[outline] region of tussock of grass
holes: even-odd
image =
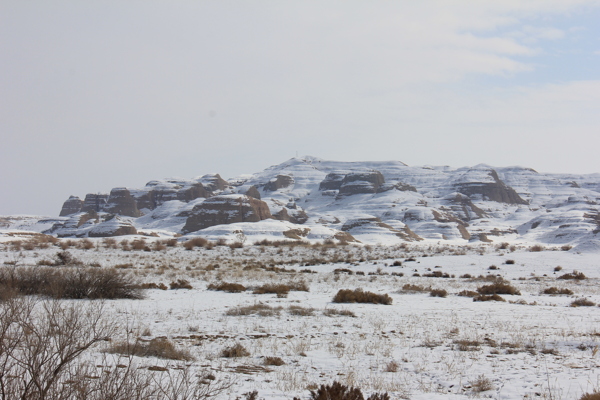
[[[282,307],[273,307],[263,304],[253,304],[255,305],[236,307],[228,310],[226,313],[227,316],[243,316],[256,315],[264,317],[269,316],[275,316],[280,314]]]
[[[497,281],[492,284],[482,286],[477,289],[477,292],[483,295],[496,295],[500,294],[511,295],[521,295],[520,291],[511,285],[507,282],[502,280],[503,281]]]
[[[558,289],[557,287],[552,287],[545,289],[542,294],[555,295],[572,295],[574,294],[572,290],[565,288]]]
[[[221,352],[221,357],[228,358],[234,358],[245,357],[250,356],[250,352],[242,345],[240,343],[236,343],[235,345],[228,347],[224,348]]]
[[[588,278],[582,272],[574,271],[571,273],[569,273],[562,275],[556,279],[567,280],[584,280]]]
[[[387,294],[377,294],[372,292],[364,291],[359,288],[354,290],[346,289],[339,290],[332,300],[335,303],[362,303],[383,304],[388,305],[392,304],[393,299]]]
[[[147,342],[139,341],[139,340],[134,343],[124,342],[120,342],[115,344],[108,349],[107,352],[112,353],[137,356],[142,357],[153,357],[174,360],[179,360],[190,361],[194,359],[188,351],[177,349],[173,343],[166,338],[155,338]]]
[[[237,283],[220,282],[218,283],[213,283],[209,284],[207,288],[208,290],[219,291],[224,291],[230,293],[240,293],[245,291],[246,287],[242,285]]]

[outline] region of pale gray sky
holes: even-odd
[[[411,165],[449,165],[457,167],[485,163],[497,166],[522,165],[544,172],[600,173],[597,157],[600,135],[600,0],[510,0],[284,1],[182,1],[115,0],[83,1],[1,0],[0,5],[0,214],[30,214],[57,215],[65,198],[120,186],[141,187],[149,180],[173,176],[188,178],[217,171],[225,178],[258,171],[299,154],[337,160],[399,160]]]

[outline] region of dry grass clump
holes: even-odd
[[[226,313],[227,316],[242,316],[257,315],[263,317],[272,316],[276,316],[280,314],[282,307],[273,307],[263,304],[258,303],[253,305],[247,306],[242,306],[229,309]]]
[[[246,287],[240,284],[236,283],[222,282],[218,282],[220,283],[212,283],[207,286],[208,291],[209,290],[218,291],[224,291],[230,293],[240,293],[245,291]]]
[[[475,297],[479,295],[477,292],[468,290],[462,290],[461,292],[457,293],[457,296],[468,297]]]
[[[209,249],[211,249],[214,247],[214,243],[210,242],[206,239],[204,238],[198,237],[189,240],[183,243],[183,247],[187,250],[192,250],[196,247],[201,247]]]
[[[299,305],[290,305],[287,310],[290,315],[299,316],[313,316],[315,311],[315,309],[314,308],[298,306]]]
[[[190,282],[184,279],[179,279],[176,281],[172,281],[169,286],[171,287],[169,288],[173,290],[180,289],[193,289],[193,287],[190,283]]]
[[[397,372],[399,369],[400,365],[395,361],[391,361],[387,363],[384,369],[385,372]]]
[[[541,245],[534,245],[528,248],[529,253],[530,252],[540,252],[545,250],[545,247]]]
[[[106,351],[110,353],[122,354],[126,355],[142,357],[153,357],[165,359],[188,361],[194,360],[194,357],[187,351],[178,349],[173,342],[163,337],[155,338],[147,342],[138,340],[134,343],[124,342],[117,343],[109,347]]]
[[[451,275],[447,273],[441,272],[443,271],[434,271],[430,273],[423,274],[423,277],[444,278],[451,278]]]
[[[447,297],[448,293],[445,289],[434,289],[430,291],[430,297],[439,297],[443,298]]]
[[[56,298],[83,299],[115,299],[119,298],[132,299],[139,299],[143,297],[139,286],[132,276],[111,268],[91,268],[87,267],[75,268],[29,267],[20,267],[16,268],[0,268],[0,285],[23,295],[41,295]]]
[[[477,288],[477,292],[483,295],[505,294],[506,295],[521,295],[520,291],[511,285],[507,282],[503,280],[499,280],[489,285],[485,285]]]
[[[279,297],[286,297],[291,289],[289,285],[285,284],[280,284],[271,283],[267,284],[264,284],[258,287],[253,290],[253,294],[275,294]]]
[[[473,298],[473,301],[476,302],[495,301],[498,301],[505,302],[506,300],[497,294],[494,294],[490,295],[479,295]]]
[[[556,287],[551,287],[546,289],[541,293],[549,295],[573,295],[574,293],[573,291],[567,288],[563,288],[559,289]]]
[[[337,316],[346,316],[355,318],[356,314],[353,312],[349,310],[338,309],[332,308],[328,308],[323,311],[323,315],[330,317]]]
[[[372,292],[364,291],[360,288],[354,290],[348,289],[341,289],[334,297],[332,301],[335,303],[362,303],[383,304],[388,305],[392,304],[393,299],[387,294],[377,294]]]
[[[558,277],[557,279],[566,280],[584,280],[588,278],[582,272],[574,271],[571,273],[567,273]]]
[[[472,351],[479,350],[480,347],[482,343],[480,341],[467,339],[458,339],[453,341],[459,351]]]
[[[336,381],[335,381],[330,385],[326,385],[322,384],[317,390],[310,390],[310,400],[365,400],[362,392],[359,388],[346,386]],[[389,400],[390,398],[387,392],[385,393],[374,393],[366,399],[368,400]],[[297,400],[297,398],[293,399]]]
[[[286,364],[283,359],[282,359],[279,357],[271,356],[267,356],[264,361],[264,365],[271,366],[279,366],[284,365]]]
[[[473,392],[479,393],[482,392],[494,389],[494,387],[490,379],[484,376],[485,375],[479,375],[471,384]]]
[[[422,292],[430,291],[433,289],[430,287],[426,288],[426,287],[414,284],[404,284],[402,288],[401,292],[407,293],[411,293]]]
[[[166,290],[169,288],[163,283],[158,283],[151,282],[147,283],[144,283],[139,285],[139,288],[144,289],[155,289]]]
[[[245,357],[250,356],[250,352],[242,345],[240,343],[236,343],[235,345],[228,347],[224,348],[221,352],[221,357],[228,358],[234,358]]]
[[[579,298],[570,303],[570,307],[587,307],[594,306],[597,304],[590,300],[583,298]]]

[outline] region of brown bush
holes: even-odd
[[[289,285],[283,284],[264,284],[254,289],[253,294],[277,294],[278,297],[286,297],[291,289]]]
[[[226,315],[229,316],[241,316],[256,315],[264,317],[269,316],[275,316],[280,314],[282,307],[273,307],[259,303],[259,304],[250,305],[250,306],[235,307],[227,310]]]
[[[581,272],[575,271],[571,272],[573,273],[568,273],[561,276],[556,279],[567,280],[584,280],[588,278]]]
[[[166,290],[169,288],[163,283],[161,283],[157,284],[153,282],[149,283],[144,283],[139,285],[140,288],[143,289],[155,289]]]
[[[198,247],[206,247],[209,243],[207,239],[199,237],[197,237],[189,240],[183,243],[183,247],[187,250],[193,250],[193,248]]]
[[[33,267],[21,267],[13,269],[0,269],[0,285],[10,288],[23,295],[42,295],[57,298],[81,299],[85,298],[94,299],[115,299],[119,298],[132,299],[139,299],[143,297],[139,286],[132,276],[110,268],[91,268],[87,267],[67,268]]]
[[[335,380],[331,385],[326,385],[322,384],[317,390],[310,390],[310,400],[365,400],[362,391],[358,388],[345,386]],[[389,400],[390,398],[387,393],[374,393],[366,399],[369,400]]]
[[[290,305],[287,310],[290,315],[299,316],[313,316],[315,311],[315,309],[314,308],[298,306],[299,305]]]
[[[434,289],[430,291],[430,296],[433,297],[441,297],[443,298],[447,297],[448,293],[446,290],[442,289]]]
[[[134,250],[144,250],[147,246],[145,239],[136,239],[131,242],[131,248]]]
[[[356,314],[353,312],[349,310],[337,309],[332,308],[330,309],[328,308],[323,311],[323,315],[330,317],[337,316],[346,316],[355,318]]]
[[[209,284],[207,288],[208,290],[219,291],[224,291],[230,293],[238,293],[246,291],[246,287],[242,285],[237,283],[220,282],[218,283],[213,283]]]
[[[264,365],[271,366],[278,366],[285,365],[285,362],[280,357],[268,356],[269,357],[265,357],[264,364]]]
[[[456,294],[459,296],[466,297],[475,297],[479,295],[477,292],[468,290],[464,290]]]
[[[153,357],[165,359],[190,361],[194,359],[188,351],[177,349],[173,342],[172,342],[166,338],[155,338],[147,342],[141,341],[139,340],[134,343],[124,342],[117,343],[109,347],[106,351],[112,353],[143,357]]]
[[[402,288],[402,292],[424,292],[432,290],[431,286],[427,288],[419,285],[413,284],[404,284]]]
[[[572,307],[585,307],[594,306],[597,304],[593,302],[592,301],[585,298],[581,298],[573,301],[570,305]]]
[[[235,345],[228,347],[224,348],[221,352],[221,357],[228,358],[234,358],[245,357],[250,356],[250,352],[242,345],[240,343],[236,343]]]
[[[494,283],[489,285],[485,285],[477,288],[477,292],[483,295],[505,294],[506,295],[521,295],[520,291],[505,281],[497,281]]]
[[[480,295],[473,298],[473,301],[476,302],[495,301],[502,301],[502,302],[506,301],[506,300],[497,294],[493,294],[491,295]]]
[[[573,291],[569,289],[565,288],[559,289],[555,287],[551,287],[546,289],[543,291],[543,294],[554,295],[573,295]]]
[[[534,245],[530,247],[529,247],[528,251],[533,252],[540,252],[545,250],[545,247],[541,245]]]
[[[169,286],[171,287],[169,288],[173,290],[180,289],[193,289],[193,288],[189,281],[188,281],[184,279],[179,279],[176,281],[172,281]]]
[[[354,290],[348,289],[341,289],[334,297],[332,301],[335,303],[362,303],[383,304],[388,305],[392,304],[393,299],[387,294],[377,294],[372,292],[364,291],[360,288]]]

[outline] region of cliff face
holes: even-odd
[[[88,194],[83,202],[75,196],[70,197],[60,210],[63,220],[56,223],[51,232],[59,235],[82,236],[92,234],[92,228],[117,216],[138,231],[158,231],[162,234],[188,233],[221,235],[226,231],[277,239],[282,232],[299,229],[306,233],[305,238],[334,238],[350,234],[355,240],[373,243],[424,239],[466,242],[486,238],[493,241],[528,240],[548,243],[573,244],[600,237],[600,175],[542,174],[528,168],[518,167],[494,168],[484,164],[461,168],[424,166],[412,167],[397,161],[379,162],[338,162],[307,157],[292,159],[251,175],[246,175],[226,181],[215,173],[192,179],[171,179],[151,181],[141,188],[115,188],[109,194]],[[133,232],[129,227],[114,232]]]

